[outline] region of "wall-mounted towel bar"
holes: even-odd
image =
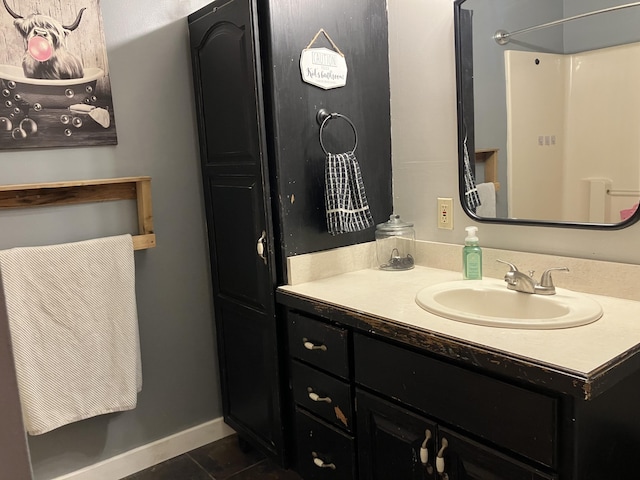
[[[606,193],[611,196],[619,196],[632,197],[636,197],[640,196],[640,191],[636,190],[611,189],[607,189]]]
[[[10,185],[0,186],[0,209],[13,208],[25,208],[41,206],[64,205],[119,200],[137,200],[138,234],[132,237],[135,250],[151,248],[156,247],[156,240],[154,232],[151,195],[151,177],[142,176],[105,179]]]

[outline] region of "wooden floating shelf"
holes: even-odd
[[[500,183],[498,180],[498,149],[480,149],[475,151],[475,158],[476,162],[483,162],[485,165],[485,182],[490,182],[494,183],[495,189],[497,192],[500,188]]]
[[[89,180],[26,184],[20,184],[0,186],[0,209],[17,208],[28,208],[42,206],[55,206],[121,200],[136,200],[137,204],[138,228],[138,234],[132,236],[134,249],[138,250],[156,247],[156,241],[153,224],[151,193],[151,177],[142,176]]]

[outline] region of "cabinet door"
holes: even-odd
[[[268,453],[282,453],[282,431],[274,291],[276,281],[266,151],[260,52],[256,4],[255,0],[231,0],[206,6],[189,17],[189,25],[201,162],[206,211],[224,415],[226,421],[248,442]]]
[[[358,446],[360,477],[361,480],[388,480],[392,479],[415,480],[435,479],[434,456],[435,452],[434,447],[437,433],[435,424],[429,420],[360,390],[356,392],[356,404],[358,427]]]
[[[548,480],[554,479],[558,477],[551,473],[546,473],[516,460],[445,428],[440,427],[437,446],[437,450],[435,463],[440,479],[445,480]]]

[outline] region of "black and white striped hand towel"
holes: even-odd
[[[365,192],[361,171],[357,160],[353,152],[339,154],[327,153],[325,176],[325,194],[326,216],[328,232],[333,235],[364,230],[373,226],[373,220]]]
[[[465,198],[468,208],[475,213],[477,207],[481,206],[481,202],[476,185],[473,170],[472,171],[467,145],[466,136],[463,143],[463,152],[464,156],[463,158],[465,189]]]

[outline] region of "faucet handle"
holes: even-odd
[[[510,272],[517,272],[519,271],[517,267],[513,264],[509,262],[501,260],[502,259],[496,259],[497,262],[505,264],[509,266],[510,268]]]
[[[546,287],[553,288],[554,286],[551,274],[552,271],[564,271],[569,272],[569,267],[556,267],[552,268],[546,270],[542,275],[540,283],[540,287]]]

